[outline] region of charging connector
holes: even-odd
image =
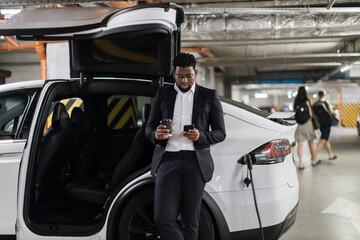
[[[258,207],[256,196],[255,189],[253,181],[252,169],[255,162],[255,161],[254,157],[249,154],[245,154],[238,162],[241,164],[243,164],[247,165],[248,170],[250,174],[250,180],[247,176],[244,180],[244,182],[247,186],[247,187],[251,184],[254,202],[257,215],[261,233],[261,239],[264,240],[264,234],[262,226],[262,224]]]

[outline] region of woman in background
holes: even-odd
[[[296,113],[296,115],[302,115],[303,121],[298,121],[297,118],[298,125],[295,132],[295,139],[298,145],[297,149],[299,161],[299,170],[304,170],[303,157],[303,145],[304,141],[307,141],[310,149],[311,158],[312,162],[312,166],[316,166],[320,161],[314,161],[314,145],[313,141],[316,137],[312,122],[312,118],[313,114],[312,112],[310,100],[306,91],[305,87],[299,87],[297,96],[294,101],[294,110]]]

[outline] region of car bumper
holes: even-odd
[[[283,222],[280,223],[272,226],[265,227],[263,228],[264,236],[265,240],[273,240],[277,239],[293,226],[296,220],[297,212],[297,204],[289,213]],[[260,228],[257,229],[245,230],[246,231],[230,232],[231,240],[246,240],[261,239],[261,233]]]
[[[299,193],[299,188],[298,184],[292,187],[287,184],[278,187],[255,190],[259,212],[264,230],[265,239],[275,239],[274,236],[280,236],[295,222],[296,216]],[[210,193],[211,196],[219,206],[221,210],[231,235],[231,239],[255,239],[260,236],[259,224],[256,212],[253,195],[250,186],[248,191],[238,191],[215,193]]]

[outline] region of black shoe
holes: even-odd
[[[317,161],[311,163],[312,166],[314,167],[318,165],[319,163],[320,165],[321,160],[317,160]]]
[[[329,158],[329,160],[333,160],[337,159],[337,156],[335,155],[331,158]]]

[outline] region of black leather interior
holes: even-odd
[[[38,164],[36,178],[36,185],[37,189],[41,189],[41,193],[44,195],[52,195],[52,189],[59,189],[60,182],[59,181],[59,176],[63,165],[67,158],[68,150],[69,146],[70,130],[70,123],[69,116],[63,103],[57,103],[54,108],[52,119],[52,127],[51,131],[47,133],[41,145],[40,154],[38,160]]]
[[[70,121],[71,125],[71,134],[72,138],[71,141],[70,156],[69,161],[71,168],[71,173],[72,177],[80,176],[82,171],[87,167],[82,158],[80,158],[81,153],[84,146],[88,137],[88,130],[85,113],[82,109],[78,107],[74,107],[71,113],[71,117]]]
[[[94,179],[80,178],[70,182],[65,187],[65,192],[70,198],[85,202],[104,204],[106,200],[114,189],[126,178],[128,177],[137,170],[140,169],[148,164],[147,160],[151,154],[153,146],[146,138],[144,134],[147,120],[150,112],[151,104],[146,104],[143,106],[142,121],[142,126],[135,135],[132,141],[131,146],[121,159],[118,162],[112,173],[110,182],[107,178],[100,178],[101,174],[98,174],[98,178]]]

